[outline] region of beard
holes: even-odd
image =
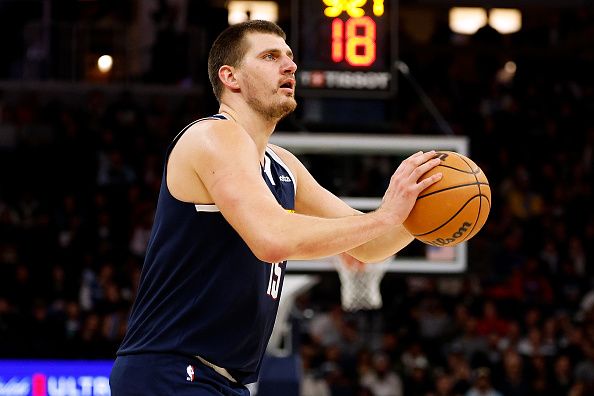
[[[284,96],[282,100],[277,99],[278,91],[273,91],[269,96],[274,98],[270,101],[266,102],[256,95],[248,95],[249,99],[247,101],[248,105],[266,119],[271,121],[278,122],[287,116],[295,110],[297,105],[296,101],[294,97]]]

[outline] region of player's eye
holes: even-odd
[[[277,58],[271,53],[267,53],[266,55],[265,53],[264,59],[269,60],[274,60]]]

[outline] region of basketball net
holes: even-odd
[[[380,263],[368,264],[362,263],[346,254],[335,256],[332,259],[337,270],[341,284],[341,301],[343,310],[347,311],[370,310],[378,309],[382,307],[382,299],[380,291],[380,282],[384,275],[388,266],[389,260]]]

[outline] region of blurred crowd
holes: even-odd
[[[386,275],[382,285],[384,304],[381,310],[356,314],[344,312],[336,301],[311,309],[320,298],[313,292],[301,301],[300,316],[305,330],[301,350],[304,368],[302,395],[443,396],[590,395],[594,393],[594,213],[592,209],[594,177],[594,82],[589,71],[594,65],[594,54],[583,45],[594,40],[594,29],[586,21],[592,10],[567,21],[557,14],[557,23],[548,31],[529,31],[515,37],[519,47],[510,47],[510,41],[486,31],[479,37],[468,38],[452,37],[465,43],[452,46],[451,53],[429,56],[424,46],[403,45],[403,56],[428,87],[429,93],[457,133],[471,137],[471,157],[476,160],[488,177],[493,191],[493,206],[485,228],[469,243],[469,270],[464,277]],[[401,131],[410,134],[435,133],[437,125],[417,101],[400,101]],[[352,191],[387,180],[391,169],[382,158],[369,162]],[[499,47],[498,55],[480,49],[486,42]],[[400,97],[415,97],[402,81]],[[575,48],[570,57],[558,57],[561,48]],[[529,48],[533,56],[518,54],[518,48]],[[502,66],[514,58],[511,71]]]
[[[302,395],[311,396],[572,395],[594,395],[594,213],[592,209],[594,157],[594,85],[591,75],[593,56],[581,57],[575,69],[554,70],[555,64],[518,62],[518,73],[506,79],[472,73],[479,69],[462,54],[453,53],[443,65],[416,57],[403,44],[403,52],[456,132],[471,137],[471,156],[488,176],[493,193],[493,206],[485,228],[469,243],[469,270],[461,276],[424,276],[387,274],[382,284],[383,306],[380,310],[348,313],[341,310],[337,277],[334,273],[299,299],[293,314],[302,329],[298,347],[303,366]],[[28,92],[0,95],[0,358],[112,358],[126,328],[127,315],[134,296],[149,235],[162,173],[164,150],[179,130],[190,121],[209,114],[203,98],[188,94],[174,103],[161,95],[110,94],[96,89],[83,94]],[[399,133],[440,133],[404,85],[397,105]],[[353,169],[348,193],[365,195],[383,185],[396,165],[371,157],[363,168]],[[594,40],[593,30],[586,25],[581,32]]]

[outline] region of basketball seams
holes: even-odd
[[[479,206],[474,223],[471,230],[466,235],[461,241],[462,242],[463,242],[469,238],[473,233],[481,213],[482,205],[482,198],[479,198]],[[479,194],[479,197],[484,196],[482,193],[479,181],[477,176],[478,172],[476,172],[481,170],[477,167],[477,171],[473,171],[472,167],[465,158],[458,156],[469,168],[471,170],[474,177],[477,182],[477,186]]]
[[[491,207],[491,201],[486,194],[482,194],[482,193],[481,191],[481,196],[483,196],[489,205],[489,210]]]
[[[446,191],[463,187],[471,186],[479,184],[484,184],[488,186],[489,184],[487,183],[480,182],[476,183],[470,183],[453,186],[448,187],[422,195],[418,196],[417,200],[423,199],[422,198],[430,196],[435,194],[438,193]],[[479,190],[480,192],[480,187]]]
[[[482,197],[487,197],[483,194],[479,194],[472,197],[465,202],[449,219],[436,228],[427,232],[425,232],[421,234],[411,234],[415,237],[419,237],[433,233],[433,232],[437,231],[448,224],[473,200],[479,196],[479,200]],[[476,220],[475,223],[476,225]]]
[[[438,167],[442,167],[457,171],[462,173],[475,175],[479,173],[480,171],[480,169],[475,170],[467,171],[447,165],[440,164],[436,166]]]

